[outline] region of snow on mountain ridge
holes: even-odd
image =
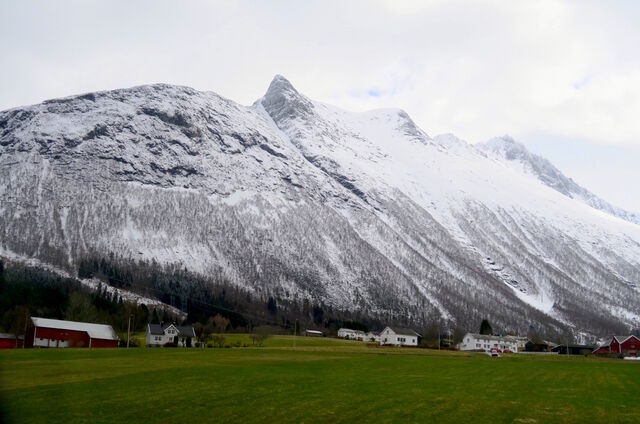
[[[216,95],[168,85],[155,85],[76,96],[0,113],[0,196],[0,231],[3,235],[2,249],[72,269],[81,257],[114,254],[183,265],[188,269],[238,284],[256,293],[310,298],[333,306],[407,317],[420,323],[439,315],[460,325],[470,325],[487,316],[505,329],[526,331],[532,320],[549,331],[560,331],[566,323],[598,333],[633,322],[631,310],[640,306],[636,285],[640,278],[640,227],[606,215],[567,197],[536,180],[496,162],[479,149],[451,136],[428,137],[403,111],[391,108],[355,114],[304,97],[283,77],[276,77],[263,97],[248,108]]]
[[[475,146],[511,166],[517,164],[523,171],[533,175],[548,186],[568,197],[577,199],[592,207],[633,223],[640,224],[640,214],[623,210],[612,205],[579,185],[560,171],[547,159],[529,152],[526,147],[509,136],[504,136],[491,139],[484,143],[480,143]]]

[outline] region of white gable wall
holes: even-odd
[[[408,346],[418,346],[418,336],[414,334],[396,334],[391,328],[387,327],[380,333],[379,339],[381,345]]]
[[[150,328],[148,325],[146,336],[146,344],[149,346],[162,346],[167,343],[173,343],[175,338],[178,334],[178,330],[172,325],[171,325],[164,329],[164,334],[158,335],[150,334]],[[179,337],[178,342],[178,346],[186,346],[186,337]]]

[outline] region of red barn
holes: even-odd
[[[640,338],[633,336],[613,336],[611,340],[606,344],[602,345],[592,352],[594,354],[622,354],[626,356],[637,356],[640,351]]]
[[[32,317],[29,324],[25,338],[25,347],[75,347],[114,348],[118,346],[118,338],[113,328],[109,325],[58,320],[45,318]]]
[[[23,342],[24,338],[20,335],[16,343],[16,338],[14,334],[0,333],[0,349],[23,348]]]

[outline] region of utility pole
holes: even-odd
[[[130,314],[129,316],[128,323],[127,340],[127,348],[129,348],[130,340],[130,331],[131,319],[133,315],[134,314]]]
[[[295,351],[296,347],[296,339],[297,325],[298,321],[297,318],[294,322],[294,326],[293,343],[293,348]]]
[[[24,349],[25,347],[27,331],[29,319],[29,312],[27,309],[25,312],[25,326],[23,338],[23,343],[22,348]],[[17,337],[18,337],[16,334],[16,348],[17,348],[18,341]]]
[[[438,350],[440,350],[441,342],[441,335],[440,326],[440,322],[438,322]]]

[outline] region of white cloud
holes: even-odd
[[[462,0],[400,1],[396,0],[299,2],[199,1],[178,4],[172,1],[56,2],[11,2],[3,1],[0,19],[0,36],[5,41],[0,59],[0,109],[27,104],[74,93],[156,82],[176,83],[214,91],[248,105],[261,95],[276,72],[287,76],[300,91],[313,98],[355,110],[394,106],[404,108],[429,134],[452,132],[470,141],[480,141],[505,132],[525,141],[537,133],[612,145],[640,145],[640,57],[637,53],[640,37],[640,3],[544,0],[534,1]]]

